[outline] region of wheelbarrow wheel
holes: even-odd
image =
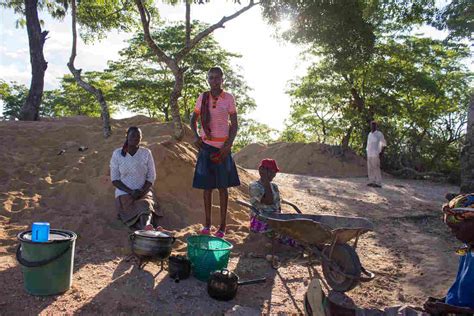
[[[335,244],[330,260],[329,257],[331,246],[327,244],[323,249],[322,267],[323,273],[328,284],[333,290],[340,292],[345,292],[355,288],[358,284],[362,269],[359,258],[354,248],[346,244]]]

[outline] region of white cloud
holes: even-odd
[[[14,81],[22,84],[29,85],[31,76],[30,71],[30,70],[24,67],[17,64],[11,64],[7,65],[2,63],[1,65],[0,63],[0,72],[1,76],[0,78],[7,81]]]
[[[0,46],[0,57],[3,56],[13,60],[24,60],[25,58],[28,59],[28,49],[18,49],[14,51],[8,50],[8,48],[3,46]]]

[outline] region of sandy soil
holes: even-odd
[[[145,143],[153,152],[157,166],[158,180],[155,187],[166,215],[162,225],[176,232],[178,239],[174,251],[181,254],[186,251],[185,237],[199,230],[202,215],[201,192],[189,189],[196,152],[187,142],[175,143],[170,136],[172,127],[140,117],[114,122],[115,135],[106,141],[101,138],[98,120],[79,118],[34,123],[0,122],[0,142],[6,146],[0,153],[0,279],[0,314],[174,314],[221,315],[236,305],[247,307],[244,314],[303,313],[302,301],[310,276],[321,271],[317,264],[310,266],[297,250],[282,246],[277,249],[282,264],[278,270],[272,269],[264,257],[269,253],[268,240],[248,232],[248,212],[231,201],[228,239],[235,245],[229,266],[243,278],[267,277],[267,283],[240,288],[237,296],[232,302],[218,302],[208,297],[205,284],[193,278],[176,283],[153,261],[140,271],[134,262],[124,260],[129,252],[127,239],[128,230],[116,220],[113,205],[113,193],[108,176],[108,163],[112,150],[120,146],[125,128],[137,124],[143,129]],[[421,303],[427,295],[442,296],[453,280],[457,265],[454,249],[458,245],[441,222],[440,209],[445,192],[457,191],[456,187],[428,182],[387,179],[383,189],[368,188],[364,178],[325,178],[280,173],[274,181],[280,185],[283,196],[299,205],[305,213],[314,214],[320,213],[367,217],[375,223],[375,231],[365,234],[359,242],[358,252],[363,265],[376,273],[376,279],[347,293],[357,304],[368,307]],[[24,292],[21,271],[14,257],[17,244],[16,233],[28,229],[31,221],[48,220],[54,228],[70,229],[78,233],[73,286],[63,295],[51,297],[33,297]],[[239,169],[243,186],[231,190],[231,200],[245,198],[249,182],[256,178],[256,171]],[[87,151],[78,153],[77,146],[89,146]],[[218,220],[218,209],[216,205],[213,219]],[[63,155],[56,155],[62,149],[67,149]]]
[[[260,161],[265,158],[272,158],[277,160],[280,170],[287,173],[325,177],[352,177],[367,176],[367,167],[365,159],[355,154],[352,150],[348,150],[342,158],[339,147],[324,144],[314,143],[289,143],[280,142],[267,145],[259,143],[250,144],[235,154],[235,159],[237,163],[245,168],[256,169]]]

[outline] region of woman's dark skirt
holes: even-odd
[[[222,162],[217,164],[212,162],[210,157],[211,153],[215,153],[219,151],[219,149],[204,143],[198,154],[198,158],[196,164],[193,182],[193,188],[202,189],[206,190],[210,189],[235,187],[240,185],[240,181],[238,175],[236,165],[230,153]]]

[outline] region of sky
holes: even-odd
[[[289,80],[305,73],[307,64],[300,59],[300,54],[303,48],[277,39],[275,35],[274,27],[270,26],[262,19],[260,7],[256,6],[225,24],[225,28],[216,30],[213,35],[223,48],[231,52],[239,54],[243,57],[233,61],[242,68],[241,72],[252,90],[250,94],[256,101],[257,108],[248,116],[280,130],[284,128],[284,121],[290,111],[290,99],[285,93]],[[17,18],[11,10],[2,9],[0,15],[0,78],[7,81],[15,81],[29,86],[31,69],[29,60],[28,43],[26,29],[15,28],[15,22]],[[66,17],[63,21],[55,21],[43,12],[39,15],[45,22],[44,28],[50,32],[44,47],[44,52],[48,65],[45,77],[45,90],[58,88],[60,79],[65,74],[69,74],[66,64],[69,58],[71,45],[70,18]],[[127,46],[125,42],[132,34],[112,32],[103,40],[87,46],[80,40],[75,66],[86,71],[106,69],[108,60],[117,60],[119,51]],[[193,5],[191,11],[191,17],[211,24],[217,22],[225,15],[229,15],[243,7],[230,1],[217,1],[204,5]],[[175,7],[159,4],[161,20],[178,21],[183,20],[185,14],[183,5]],[[115,118],[131,115],[122,111]]]

